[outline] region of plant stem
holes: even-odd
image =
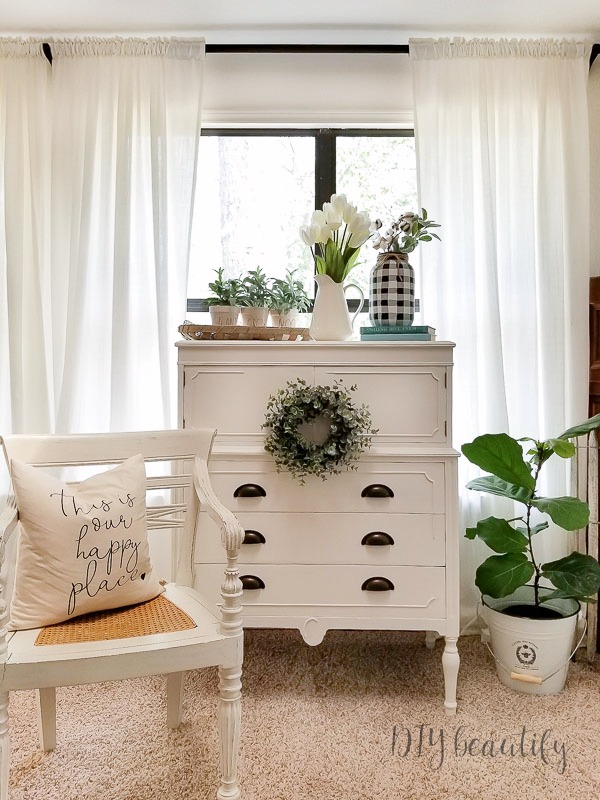
[[[539,583],[541,576],[541,571],[536,562],[533,549],[533,537],[531,533],[531,522],[532,505],[530,500],[526,505],[527,509],[526,517],[525,521],[528,539],[528,547],[531,561],[535,571],[534,586],[534,602],[535,606],[540,606],[539,593]],[[536,466],[533,473],[534,485],[531,495],[532,500],[535,496],[537,482],[542,463],[542,447],[540,443],[536,442],[536,447],[538,456]]]
[[[340,228],[335,232],[338,238],[341,229],[341,240],[336,239],[336,244],[338,244],[339,249],[342,254],[347,243],[346,240],[346,235],[348,232],[348,227],[345,223],[343,230]],[[349,242],[349,235],[348,240]]]

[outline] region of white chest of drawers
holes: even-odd
[[[179,342],[180,426],[209,425],[219,430],[210,464],[212,484],[223,502],[236,513],[247,533],[239,563],[244,586],[244,626],[298,628],[308,644],[318,644],[330,628],[424,630],[430,647],[438,634],[444,636],[445,707],[450,714],[455,710],[458,667],[459,599],[456,452],[451,446],[451,379],[453,344],[445,342],[399,344],[384,342]],[[277,473],[271,457],[263,451],[263,424],[268,396],[300,377],[313,384],[332,384],[337,380],[357,387],[352,399],[369,406],[377,435],[356,469],[327,479],[309,478],[303,487],[286,472]],[[195,569],[197,583],[218,602],[222,573],[217,532],[209,521],[198,540]]]

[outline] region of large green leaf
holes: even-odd
[[[492,475],[493,476],[486,476],[470,481],[466,484],[467,488],[509,498],[526,504],[529,500],[531,496],[531,492],[523,487],[514,485]]]
[[[354,248],[347,245],[344,249],[343,253],[343,257],[345,264],[345,271],[347,275],[350,270],[354,267],[358,258],[360,252],[360,248]]]
[[[510,594],[530,580],[534,573],[534,567],[524,553],[508,553],[503,555],[491,556],[477,568],[475,583],[481,592],[495,598],[504,597]]]
[[[546,521],[537,524],[530,527],[530,531],[529,531],[532,536],[548,528],[550,524]],[[523,535],[527,536],[527,529],[525,528],[517,527],[516,530],[520,531]]]
[[[466,538],[473,539],[477,536],[485,542],[485,544],[497,553],[521,553],[525,551],[528,545],[528,538],[514,528],[504,519],[489,517],[478,522],[476,528],[468,528],[466,532]]]
[[[598,593],[600,586],[600,566],[597,560],[591,556],[577,552],[572,553],[561,559],[542,565],[542,575],[547,579],[557,588],[558,592],[554,593],[550,596],[571,597],[583,601],[588,600]]]
[[[523,448],[516,440],[504,433],[499,434],[485,434],[475,438],[471,443],[464,444],[461,449],[466,458],[486,472],[498,477],[511,484],[533,490],[535,486],[535,482],[529,466],[523,457]]]
[[[549,445],[554,453],[563,458],[570,458],[575,455],[576,449],[574,443],[573,443],[565,439],[558,438],[547,440],[546,444]]]
[[[573,427],[560,434],[559,439],[573,438],[584,435],[593,430],[600,428],[600,414],[597,414],[584,422]]]
[[[337,244],[331,239],[329,239],[326,244],[325,250],[326,272],[335,282],[339,283],[343,282],[345,270],[345,263],[341,252]]]
[[[540,497],[532,500],[531,504],[543,513],[547,513],[551,518],[555,524],[566,530],[571,531],[577,530],[585,527],[589,520],[589,507],[585,502],[573,497],[565,496],[567,497],[549,498]]]

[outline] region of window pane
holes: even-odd
[[[298,229],[312,212],[314,205],[314,167],[315,155],[314,138],[306,136],[202,136],[200,143],[199,167],[188,291],[188,297],[203,298],[209,295],[208,284],[214,277],[214,270],[222,266],[227,277],[236,277],[259,266],[271,277],[283,277],[287,268],[300,269],[307,289],[312,294],[312,261],[308,248],[300,241]]]
[[[364,136],[337,136],[336,179],[337,193],[343,193],[361,211],[367,211],[372,220],[380,218],[385,229],[405,211],[418,211],[418,205],[415,150],[413,137]],[[351,279],[367,292],[369,274],[376,261],[376,251],[367,243],[361,250],[358,264],[351,273]]]

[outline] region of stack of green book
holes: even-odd
[[[377,326],[364,326],[360,328],[360,335],[361,341],[434,341],[436,337],[435,328],[425,325],[400,326],[396,325],[385,326],[381,325]]]

